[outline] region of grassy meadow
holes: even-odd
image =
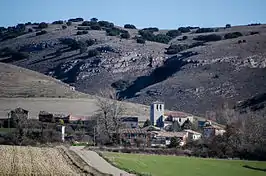
[[[177,176],[175,175],[190,176],[234,176],[238,175],[245,176],[266,176],[266,162],[250,161],[230,160],[208,159],[189,157],[166,156],[156,155],[132,154],[126,154],[106,152],[102,155],[115,165],[119,167],[127,170],[131,170],[135,171],[139,173],[149,173],[153,176]]]

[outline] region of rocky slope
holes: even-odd
[[[52,76],[74,86],[78,90],[86,93],[95,94],[102,88],[115,87],[119,92],[120,97],[132,102],[148,104],[156,100],[165,101],[167,109],[184,111],[201,115],[210,110],[215,110],[225,103],[233,106],[239,101],[251,98],[256,95],[266,93],[266,25],[238,26],[227,28],[217,28],[215,32],[203,33],[197,33],[195,29],[172,38],[168,44],[148,41],[144,44],[137,43],[135,37],[138,37],[138,29],[131,29],[117,28],[128,31],[130,38],[124,39],[118,36],[108,36],[105,30],[88,30],[88,34],[76,35],[81,22],[77,22],[63,30],[61,24],[51,24],[46,28],[47,34],[36,36],[35,32],[28,33],[15,38],[6,40],[1,42],[1,49],[8,47],[21,52],[26,53],[30,56],[24,59],[13,59],[9,57],[3,57],[0,61],[20,66]],[[62,42],[65,38],[85,42],[90,39],[94,40],[93,44],[87,45],[84,52]],[[166,50],[169,46],[177,44],[190,46],[175,54],[166,54]],[[196,38],[202,35],[207,36],[214,34],[221,36],[223,40],[199,42]],[[225,34],[234,32],[241,32],[242,36],[224,40]],[[154,34],[165,34],[168,30],[160,30]],[[97,50],[97,54],[88,54],[88,52]],[[29,25],[25,28],[37,28],[33,25]]]

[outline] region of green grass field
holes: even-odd
[[[124,168],[136,171],[139,173],[150,173],[154,176],[175,176],[179,175],[186,176],[238,176],[266,176],[266,162],[249,161],[229,160],[208,159],[189,157],[165,156],[153,155],[131,154],[126,154],[106,152],[103,153],[104,157],[120,168]],[[243,167],[248,166],[249,168]]]

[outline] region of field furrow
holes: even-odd
[[[73,166],[69,163],[67,161],[63,155],[58,149],[52,148],[39,148],[35,147],[13,146],[6,146],[0,145],[0,154],[2,158],[0,161],[0,175],[10,175],[14,176],[27,175],[54,175],[58,176],[69,175],[78,175],[78,170]]]

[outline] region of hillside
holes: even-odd
[[[178,30],[158,30],[154,28],[148,28],[143,30],[118,27],[109,22],[83,21],[76,22],[59,24],[50,24],[40,28],[40,24],[26,24],[24,31],[31,30],[25,34],[10,39],[2,38],[1,51],[2,62],[13,64],[49,75],[75,87],[79,91],[91,94],[97,94],[101,88],[112,87],[116,88],[123,99],[132,102],[148,104],[156,100],[165,101],[167,109],[183,111],[200,115],[204,115],[206,111],[220,108],[222,103],[227,103],[233,107],[239,101],[243,101],[265,92],[266,82],[266,25],[256,24],[251,25],[214,28],[204,28],[188,27]],[[48,33],[38,34],[43,29]],[[6,36],[7,32],[2,32],[2,36]]]
[[[0,97],[12,98],[25,97],[56,97],[69,98],[90,97],[88,95],[71,90],[71,87],[64,83],[60,81],[45,75],[41,74],[37,72],[26,69],[8,64],[0,63],[0,71],[1,69],[0,76],[1,79],[0,84]]]

